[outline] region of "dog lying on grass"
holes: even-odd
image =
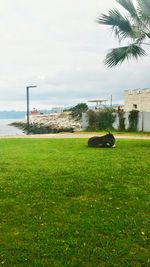
[[[89,138],[88,142],[88,146],[90,147],[103,148],[110,148],[115,147],[115,138],[109,131],[109,133],[105,135],[100,137],[101,136],[96,136]]]

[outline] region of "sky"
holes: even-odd
[[[26,110],[26,86],[36,85],[36,88],[30,88],[30,108],[45,109],[49,109],[53,107],[65,107],[87,101],[93,99],[105,99],[110,100],[112,94],[113,104],[123,103],[123,93],[125,89],[150,88],[150,74],[149,76],[150,63],[149,56],[143,58],[138,61],[133,61],[127,62],[117,68],[109,69],[104,66],[103,61],[107,52],[112,48],[118,46],[117,40],[115,40],[109,27],[100,25],[96,21],[100,14],[106,12],[117,5],[115,0],[47,0],[0,0],[0,110]]]

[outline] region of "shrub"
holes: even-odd
[[[129,129],[128,130],[132,131],[136,131],[137,130],[137,126],[138,122],[139,111],[135,110],[131,110],[133,111],[130,111],[129,118]]]
[[[119,125],[119,126],[118,130],[123,131],[125,130],[125,123],[124,112],[122,111],[118,111]]]
[[[112,125],[115,120],[115,116],[112,111],[107,109],[108,110],[104,110],[96,111],[97,112],[90,110],[88,111],[89,119],[89,128],[93,130],[105,130],[112,129],[113,127]]]

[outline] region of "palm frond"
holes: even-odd
[[[137,0],[137,2],[143,11],[144,12],[149,13],[150,11],[150,1],[148,0]],[[115,0],[117,1],[119,0]]]
[[[137,43],[141,42],[145,39],[147,38],[147,33],[140,28],[142,28],[139,24],[139,26],[134,25],[133,24],[132,29],[134,32],[134,39],[135,43]]]
[[[131,39],[131,44],[127,46],[116,48],[111,50],[106,56],[104,63],[107,67],[113,67],[117,65],[122,63],[125,59],[130,60],[128,59],[134,58],[136,59],[142,56],[145,56],[146,54],[145,50],[140,46],[145,45],[149,45],[146,39],[150,38],[150,0],[136,0],[138,6],[135,6],[133,0],[116,0],[116,2],[120,4],[126,11],[126,15],[122,15],[122,13],[117,9],[113,9],[109,10],[107,14],[102,14],[99,18],[97,23],[111,26],[114,33],[120,43],[124,39],[128,38]]]
[[[130,0],[116,0],[120,5],[128,11],[132,18],[133,19],[135,19],[139,21],[139,17],[136,9],[132,1]]]
[[[135,32],[134,32],[131,24],[128,18],[122,16],[120,12],[116,9],[111,9],[113,10],[109,10],[108,15],[104,14],[102,14],[98,19],[98,23],[101,24],[108,25],[112,26],[112,27],[114,31],[116,36],[120,39],[127,38],[127,37],[134,38],[135,38]]]
[[[140,15],[142,21],[143,18],[144,20],[144,21],[150,25],[150,0],[137,0],[138,6],[139,6],[138,11]]]
[[[98,18],[98,23],[101,24],[103,24],[113,26],[120,26],[120,22],[123,23],[124,21],[124,26],[127,27],[127,26],[130,27],[128,20],[126,22],[126,20],[122,15],[117,9],[112,9],[108,11],[108,15],[104,14],[100,14],[102,15]]]
[[[133,58],[137,59],[138,57],[145,56],[146,54],[145,50],[143,49],[139,46],[135,44],[130,44],[132,45],[116,48],[111,50],[106,56],[104,63],[107,67],[113,67],[117,65],[122,63],[125,59],[130,60],[128,59]]]

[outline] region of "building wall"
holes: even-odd
[[[149,89],[145,89],[139,90],[141,89],[136,89],[136,90],[129,91],[131,90],[126,90],[124,93],[124,111],[128,112],[129,111],[133,110],[133,109],[146,112],[150,112],[150,91]]]

